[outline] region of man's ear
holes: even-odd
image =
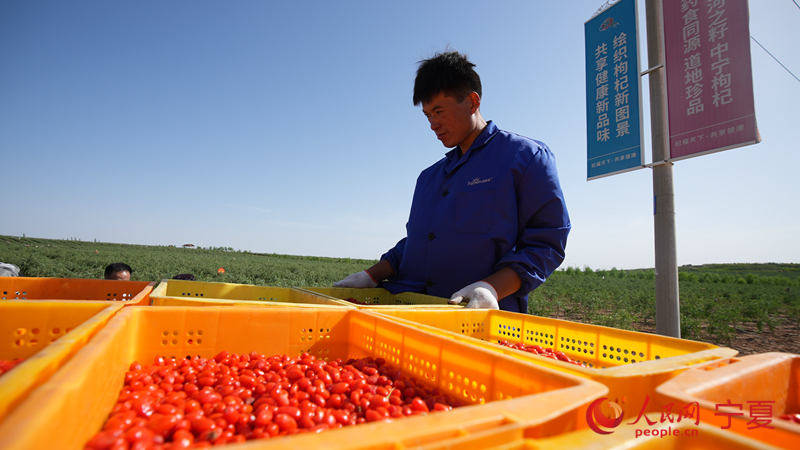
[[[469,98],[471,102],[471,106],[470,113],[473,114],[479,110],[481,99],[480,95],[477,92],[473,91],[469,94]]]

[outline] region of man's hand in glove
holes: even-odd
[[[460,304],[463,300],[468,300],[466,307],[468,308],[499,309],[497,292],[492,285],[484,281],[480,281],[471,284],[454,293],[450,298],[449,303],[454,304]]]
[[[334,283],[333,287],[359,288],[375,288],[378,284],[370,275],[367,271],[362,271],[355,273],[349,275],[343,279]]]

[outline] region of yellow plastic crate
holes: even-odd
[[[389,308],[394,309],[408,307],[430,309],[463,309],[464,304],[460,305],[454,305],[448,304],[448,299],[423,294],[408,292],[393,294],[382,288],[360,288],[316,287],[298,288],[309,291],[345,302],[360,309],[379,309]],[[361,303],[346,301],[350,298],[355,299]]]
[[[601,382],[609,388],[609,399],[621,405],[627,416],[638,414],[647,399],[649,411],[654,405],[655,387],[690,367],[715,361],[736,355],[738,351],[711,344],[650,334],[497,310],[464,309],[457,311],[419,311],[404,309],[384,309],[375,312],[424,330],[537,364]],[[513,349],[497,344],[499,340],[549,347],[563,352],[572,359],[584,363],[589,367],[583,367],[527,352]]]
[[[800,425],[776,418],[783,414],[800,413],[800,355],[774,352],[726,359],[703,367],[688,370],[658,387],[657,392],[665,402],[676,402],[680,404],[698,402],[701,409],[701,419],[720,427],[727,426],[729,416],[717,412],[742,415],[738,417],[731,417],[730,430],[743,436],[785,448],[800,448]],[[750,409],[754,402],[769,402],[774,416],[768,425],[773,428],[755,427],[747,422],[752,420]]]
[[[289,306],[303,308],[354,307],[350,303],[294,288],[262,286],[230,283],[175,280],[161,280],[161,282],[150,295],[152,306],[216,306],[259,305],[263,307],[285,307]]]
[[[65,301],[25,301],[7,300],[0,303],[0,359],[9,360],[24,358],[22,362],[11,370],[0,376],[0,421],[31,391],[46,380],[124,305],[95,302]]]
[[[126,305],[148,305],[150,301],[149,295],[156,283],[144,281],[126,281],[91,279],[62,278],[22,277],[0,277],[0,300],[75,300],[116,301]]]
[[[25,400],[0,426],[0,442],[11,448],[42,449],[78,449],[100,429],[116,400],[129,365],[134,361],[150,362],[157,355],[181,357],[188,354],[211,356],[222,350],[240,353],[256,351],[268,354],[297,354],[306,351],[321,357],[339,358],[381,357],[417,379],[452,395],[457,395],[472,404],[447,412],[365,424],[314,434],[307,434],[248,442],[236,448],[401,448],[422,445],[516,423],[523,424],[546,435],[553,435],[585,426],[583,418],[587,404],[605,394],[608,389],[598,383],[434,335],[395,322],[387,318],[351,309],[325,310],[248,307],[241,306],[200,308],[148,307],[124,308],[54,376]],[[59,433],[52,433],[53,424],[58,424]]]
[[[618,427],[613,429],[611,434],[602,435],[590,430],[584,430],[563,434],[556,437],[541,439],[533,439],[525,436],[526,428],[518,426],[499,431],[493,430],[474,436],[446,441],[425,448],[429,450],[449,448],[493,448],[497,450],[556,450],[572,448],[591,449],[721,449],[729,450],[744,449],[777,449],[756,440],[723,430],[718,427],[701,421],[698,425],[691,421],[684,420],[676,423],[660,422],[660,415],[651,413],[647,415],[651,422],[656,422],[654,426],[642,425],[644,418],[637,424],[624,423]],[[644,434],[647,429],[648,435]]]

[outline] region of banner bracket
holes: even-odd
[[[643,76],[648,74],[656,70],[663,68],[664,66],[663,64],[659,64],[644,71],[640,73],[640,76]]]

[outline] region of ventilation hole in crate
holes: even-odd
[[[198,337],[197,342],[198,346],[200,344],[202,344],[202,339],[199,339]]]
[[[166,337],[167,336],[169,335],[169,331],[167,330],[166,330],[162,332],[162,335]]]
[[[606,358],[607,356],[606,352],[605,354],[604,352],[602,355],[603,358]]]
[[[203,330],[197,330],[197,334],[198,336],[202,336],[203,334]]]
[[[18,339],[16,340],[15,340],[14,344],[19,347],[24,345],[25,341],[22,339]]]
[[[21,336],[25,335],[27,331],[25,328],[18,328],[15,332],[16,335]]]
[[[631,359],[631,363],[636,363],[636,360],[635,359]]]
[[[173,330],[173,335],[176,336],[180,333],[179,332],[178,330]]]
[[[171,341],[173,345],[177,345],[178,341],[175,339],[174,339]]]
[[[639,351],[639,356],[642,357],[644,357],[644,353],[640,352]]]
[[[619,362],[621,359],[621,357],[620,356],[616,356],[616,358]]]
[[[626,363],[630,362],[629,361],[629,360],[626,356],[624,359],[625,364]]]
[[[194,340],[192,339],[188,339],[187,342],[188,345],[192,345],[194,342]]]
[[[162,345],[167,345],[168,343],[169,342],[165,339],[164,339],[160,342],[162,342]]]
[[[624,349],[624,354],[628,355],[627,354],[629,353],[628,349]]]
[[[29,346],[34,346],[38,344],[38,339],[34,339],[36,338],[29,340]]]
[[[189,330],[188,329],[187,334],[190,336],[194,335],[194,330]]]
[[[657,360],[661,358],[660,355],[656,355],[655,358]]]
[[[39,334],[40,331],[39,328],[35,328],[31,329],[32,334],[37,335],[35,334]]]

